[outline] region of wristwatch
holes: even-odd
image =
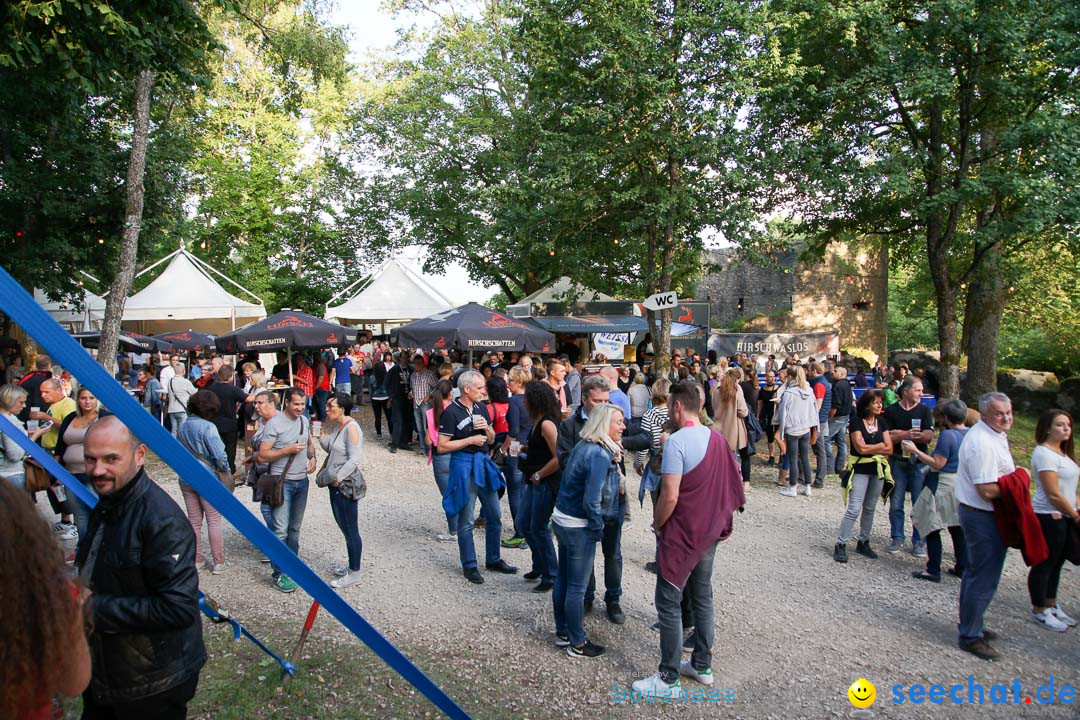
[[[535,483],[537,483],[542,479],[539,473],[540,472],[536,472],[531,476],[531,480]]]

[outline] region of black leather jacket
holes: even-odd
[[[206,659],[198,601],[198,576],[195,563],[195,539],[190,523],[175,501],[142,471],[122,490],[102,498],[92,512],[86,538],[80,545],[76,566],[84,573],[95,533],[104,532],[90,578],[86,578],[92,592],[94,629],[89,641],[93,667],[91,688],[96,699],[103,704],[129,702],[161,693],[196,677]]]

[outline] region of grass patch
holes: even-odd
[[[1035,440],[1035,430],[1038,418],[1034,415],[1014,414],[1014,423],[1008,434],[1011,452],[1017,466],[1029,468],[1032,453],[1036,445]]]

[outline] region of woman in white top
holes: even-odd
[[[21,432],[35,442],[50,429],[50,425],[43,425],[31,433],[27,433],[17,415],[24,409],[28,395],[27,391],[21,387],[13,384],[0,385],[0,414],[17,428]],[[0,430],[0,477],[25,488],[25,472],[23,462],[27,454],[15,441]]]
[[[1070,524],[1080,522],[1080,516],[1077,492],[1080,469],[1074,459],[1073,424],[1071,415],[1063,409],[1049,409],[1040,416],[1035,433],[1037,445],[1031,457],[1031,469],[1036,478],[1036,492],[1032,504],[1041,526],[1049,551],[1048,560],[1031,568],[1028,579],[1028,587],[1032,605],[1031,615],[1033,620],[1047,629],[1063,632],[1069,627],[1077,625],[1077,621],[1068,616],[1057,603],[1057,592],[1061,571],[1065,560]]]

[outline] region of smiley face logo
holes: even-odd
[[[860,709],[864,709],[869,707],[876,701],[876,690],[875,686],[864,678],[860,678],[851,685],[848,690],[848,696],[849,700],[853,706]]]

